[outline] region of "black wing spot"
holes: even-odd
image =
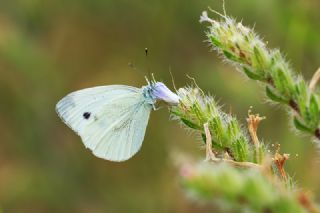
[[[87,112],[83,113],[83,116],[85,119],[89,119],[91,115],[91,113],[90,112]]]

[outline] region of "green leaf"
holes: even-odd
[[[225,148],[218,144],[214,141],[212,139],[212,145],[213,149],[217,150],[221,150],[219,151],[224,150],[225,150]],[[206,143],[206,136],[203,132],[201,135],[201,136],[204,143],[205,145]]]
[[[296,102],[299,107],[300,113],[304,118],[309,118],[308,104],[309,100],[308,93],[308,87],[303,79],[299,79],[295,86],[295,95]]]
[[[257,66],[258,64],[258,67],[264,69],[268,64],[266,56],[267,53],[266,52],[262,47],[256,46],[255,46],[253,50],[254,54],[254,58],[256,63]]]
[[[232,61],[239,62],[240,62],[239,58],[238,58],[231,53],[225,50],[223,50],[223,55],[224,53],[225,57]]]
[[[294,117],[294,126],[299,130],[307,132],[313,133],[313,130],[308,127],[304,124],[296,117]]]
[[[190,128],[198,130],[202,130],[202,128],[198,125],[189,120],[188,120],[184,118],[180,118],[183,123]]]
[[[226,132],[225,128],[224,123],[221,117],[217,116],[211,119],[209,123],[210,130],[212,130],[212,135],[214,135],[217,141],[218,142],[224,146],[228,146],[230,142],[229,140],[225,140],[226,136],[225,134]]]
[[[309,112],[310,110],[311,117],[318,119],[319,115],[319,107],[315,96],[313,95],[311,95],[309,106]]]
[[[254,50],[254,54],[257,62],[258,64],[263,66],[264,65],[263,62],[264,61],[262,55],[260,53],[259,49],[255,46],[253,50]]]
[[[176,116],[181,117],[183,114],[179,112],[180,111],[174,108],[176,107],[172,107],[170,110],[170,114],[171,113]]]
[[[264,78],[265,77],[258,75],[260,74],[257,74],[248,69],[247,67],[243,66],[243,70],[248,77],[254,80],[263,80]]]
[[[232,147],[232,151],[234,155],[236,161],[243,162],[248,160],[249,150],[248,144],[244,137],[241,137],[234,142],[233,141]]]
[[[282,95],[283,94],[290,97],[291,95],[294,91],[293,81],[291,78],[290,74],[283,71],[282,69],[278,68],[275,72],[274,79],[275,85],[277,88],[279,92],[280,90]]]
[[[288,101],[277,95],[272,91],[274,89],[272,89],[268,86],[266,86],[266,95],[272,100],[276,102],[278,102],[288,104]]]
[[[221,44],[215,37],[211,35],[212,36],[209,36],[210,39],[213,45],[219,48],[221,48],[222,45]]]
[[[192,112],[196,115],[197,119],[201,122],[207,119],[205,117],[203,114],[203,110],[201,108],[200,104],[197,102],[195,102],[191,107]],[[202,127],[201,128],[202,130]]]

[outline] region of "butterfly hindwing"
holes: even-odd
[[[88,148],[90,148],[96,156],[102,158],[114,161],[123,161],[128,159],[136,153],[140,148],[142,144],[151,109],[150,105],[145,103],[143,99],[139,101],[126,97],[125,99],[119,100],[119,106],[118,104],[111,107],[106,107],[104,112],[102,110],[102,117],[106,119],[101,119],[101,121],[93,123],[91,127],[86,129],[85,135],[82,139]],[[100,128],[100,126],[107,127],[102,131],[97,131],[94,129]],[[107,119],[113,122],[108,125],[104,125]],[[121,108],[124,104],[128,108]],[[112,109],[113,113],[109,113]],[[111,114],[113,116],[107,116]]]

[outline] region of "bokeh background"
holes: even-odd
[[[248,108],[253,105],[254,111],[267,116],[258,132],[266,143],[281,143],[281,150],[292,155],[287,167],[289,173],[293,175],[300,186],[311,190],[320,203],[320,152],[310,138],[296,134],[288,123],[287,113],[284,109],[267,104],[262,89],[254,81],[249,81],[232,67],[222,63],[215,53],[210,51],[206,44],[204,32],[206,28],[198,22],[201,12],[209,6],[221,12],[222,2],[217,0],[135,0],[68,0],[0,0],[0,208],[0,212],[186,212],[209,211],[207,206],[189,200],[179,186],[176,169],[171,157],[173,151],[180,151],[199,158],[205,157],[199,140],[174,121],[170,121],[168,111],[164,109],[152,113],[142,149],[136,156],[124,163],[114,163],[95,158],[83,145],[78,137],[60,121],[55,112],[55,103],[70,91],[98,85],[125,84],[139,87],[145,84],[144,76],[149,69],[160,80],[173,88],[169,70],[173,73],[176,85],[180,87],[190,83],[187,74],[195,78],[202,89],[216,96],[228,112],[230,108],[244,124]],[[227,13],[255,28],[272,48],[279,47],[285,53],[295,69],[309,79],[320,64],[320,0],[226,0]],[[144,51],[146,46],[150,50],[147,58]]]

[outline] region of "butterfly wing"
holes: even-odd
[[[76,91],[69,94],[59,101],[56,106],[56,110],[60,118],[72,129],[78,134],[88,125],[94,116],[97,112],[101,111],[104,105],[105,104],[113,102],[119,98],[127,95],[131,95],[138,94],[140,90],[138,88],[120,85],[112,85],[110,86],[104,86],[94,87]],[[84,122],[85,116],[87,121],[88,122]]]
[[[94,155],[101,158],[113,161],[123,161],[128,159],[138,152],[142,144],[151,109],[151,105],[146,103],[143,95],[141,89],[125,86],[118,85],[114,86],[95,87],[77,91],[68,95],[60,101],[58,103],[56,108],[59,115],[66,124],[81,136],[83,142],[87,148],[91,149]]]

